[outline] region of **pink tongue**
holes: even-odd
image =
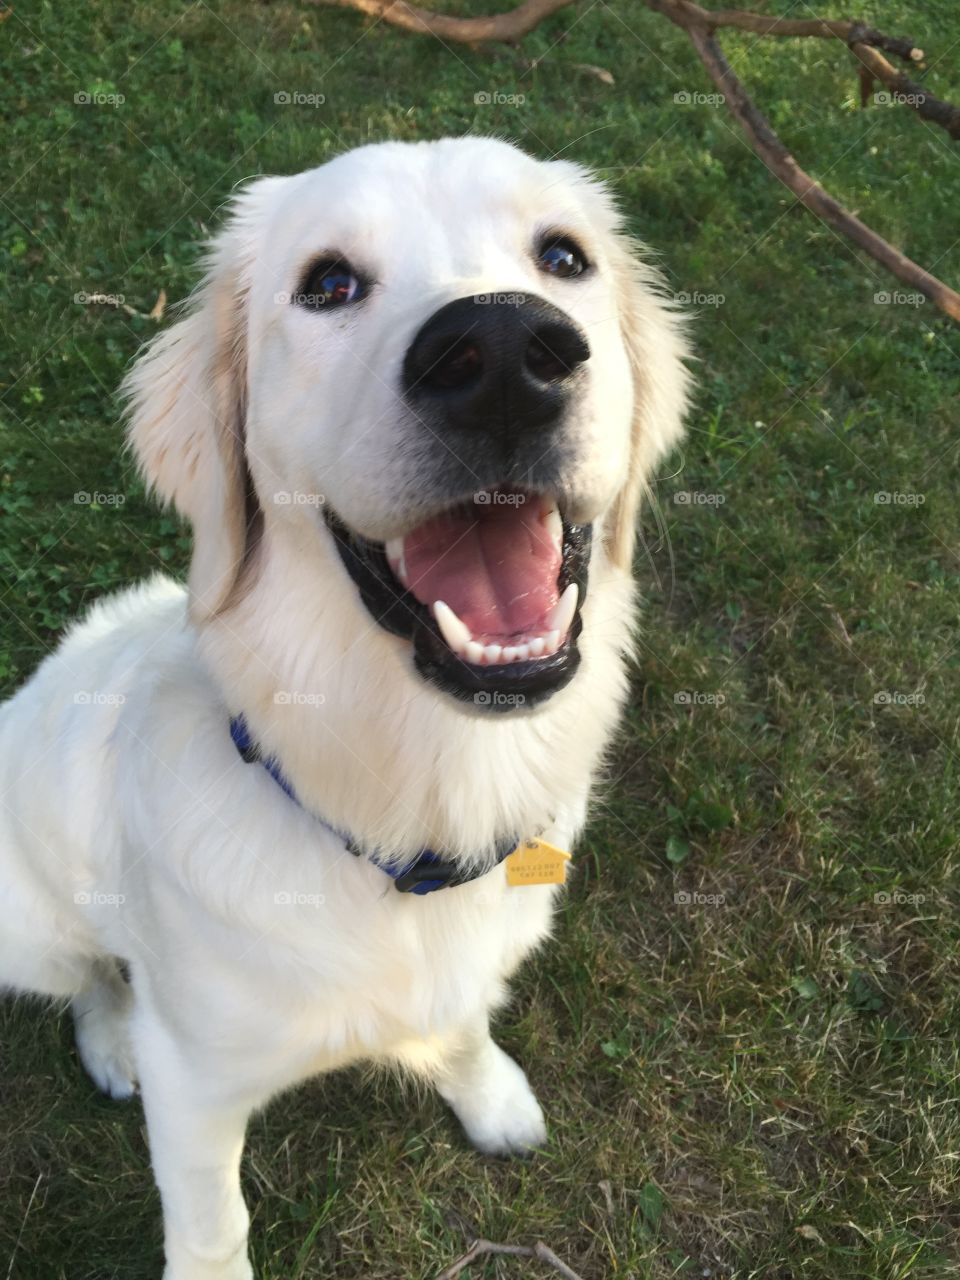
[[[540,519],[541,500],[533,498],[525,502],[502,501],[523,496],[501,491],[490,504],[479,504],[445,513],[418,526],[404,540],[404,556],[409,587],[418,600],[428,606],[442,599],[468,627],[475,639],[490,641],[534,631],[557,602],[561,551]]]

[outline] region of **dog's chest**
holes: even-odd
[[[502,883],[502,869],[496,870],[496,884],[481,881],[418,899],[396,893],[392,888],[378,900],[352,906],[353,927],[345,931],[342,917],[335,929],[332,920],[318,917],[316,945],[274,947],[273,959],[288,974],[280,995],[263,965],[250,973],[265,1002],[270,985],[268,1027],[261,1021],[259,1034],[275,1036],[298,1075],[359,1059],[409,1055],[411,1043],[443,1039],[504,1001],[507,980],[523,959],[549,932],[553,891],[546,885],[511,889]]]

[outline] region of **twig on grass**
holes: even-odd
[[[478,1239],[473,1242],[467,1252],[440,1273],[435,1280],[454,1280],[474,1262],[481,1257],[495,1255],[527,1258],[544,1262],[551,1266],[566,1280],[584,1280],[569,1267],[547,1245],[538,1241],[534,1246],[512,1245],[493,1242],[483,1239]]]
[[[861,22],[817,18],[787,19],[739,9],[707,9],[691,0],[643,0],[647,7],[665,17],[685,32],[712,80],[722,90],[724,102],[744,132],[750,146],[767,167],[806,208],[876,260],[895,277],[928,297],[942,312],[960,323],[960,294],[898,250],[833,197],[799,165],[731,69],[714,34],[720,28],[733,28],[765,36],[831,38],[845,44],[858,62],[861,105],[867,106],[874,81],[886,86],[893,104],[907,106],[960,141],[960,108],[926,93],[919,84],[897,71],[879,49],[916,66],[925,55],[911,40],[887,35]],[[508,12],[468,19],[433,12],[402,0],[312,0],[316,3],[352,8],[398,26],[447,41],[471,44],[488,41],[512,44],[573,0],[527,0]],[[582,67],[608,83],[613,79],[600,68]]]

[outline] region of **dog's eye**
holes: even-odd
[[[544,241],[538,250],[538,259],[541,269],[547,273],[562,278],[572,278],[580,275],[588,265],[584,254],[572,240],[564,237],[554,237]]]
[[[293,297],[294,302],[309,309],[318,310],[333,308],[357,301],[364,296],[364,288],[360,279],[347,262],[337,259],[330,259],[314,264],[301,287]]]

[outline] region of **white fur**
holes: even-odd
[[[139,1080],[164,1212],[168,1280],[247,1280],[246,1217],[237,1175],[247,1115],[277,1091],[312,1074],[361,1059],[399,1063],[433,1080],[482,1151],[523,1151],[545,1140],[544,1119],[522,1071],[490,1041],[488,1017],[506,998],[509,975],[550,930],[552,887],[508,888],[502,865],[464,885],[423,897],[399,894],[379,867],[350,855],[332,827],[401,857],[427,845],[483,867],[504,835],[538,833],[569,849],[584,826],[589,792],[622,705],[632,616],[631,535],[641,489],[679,432],[685,389],[682,340],[649,269],[633,262],[604,189],[572,164],[536,162],[501,141],[468,139],[362,148],[306,175],[258,180],[239,197],[190,312],[152,345],[131,374],[132,442],[149,481],[193,522],[196,544],[189,592],[161,577],[97,605],[0,714],[0,983],[73,999],[80,1056],[100,1088],[121,1097]],[[315,508],[273,501],[277,492],[325,494],[356,530],[383,539],[421,519],[423,462],[411,463],[416,427],[396,399],[398,368],[411,337],[437,306],[469,292],[533,291],[567,310],[591,338],[590,378],[570,434],[569,510],[596,523],[578,675],[534,713],[473,715],[414,672],[408,643],[381,630],[365,611]],[[303,312],[283,302],[309,258],[333,249],[371,264],[381,282],[376,299],[336,318]],[[530,262],[529,238],[542,227],[566,230],[585,240],[598,270],[581,286],[544,278]],[[243,763],[229,738],[229,713],[243,711],[262,746],[279,757],[304,806],[291,802],[260,765]],[[241,477],[249,466],[263,518],[258,544],[248,547]]]

